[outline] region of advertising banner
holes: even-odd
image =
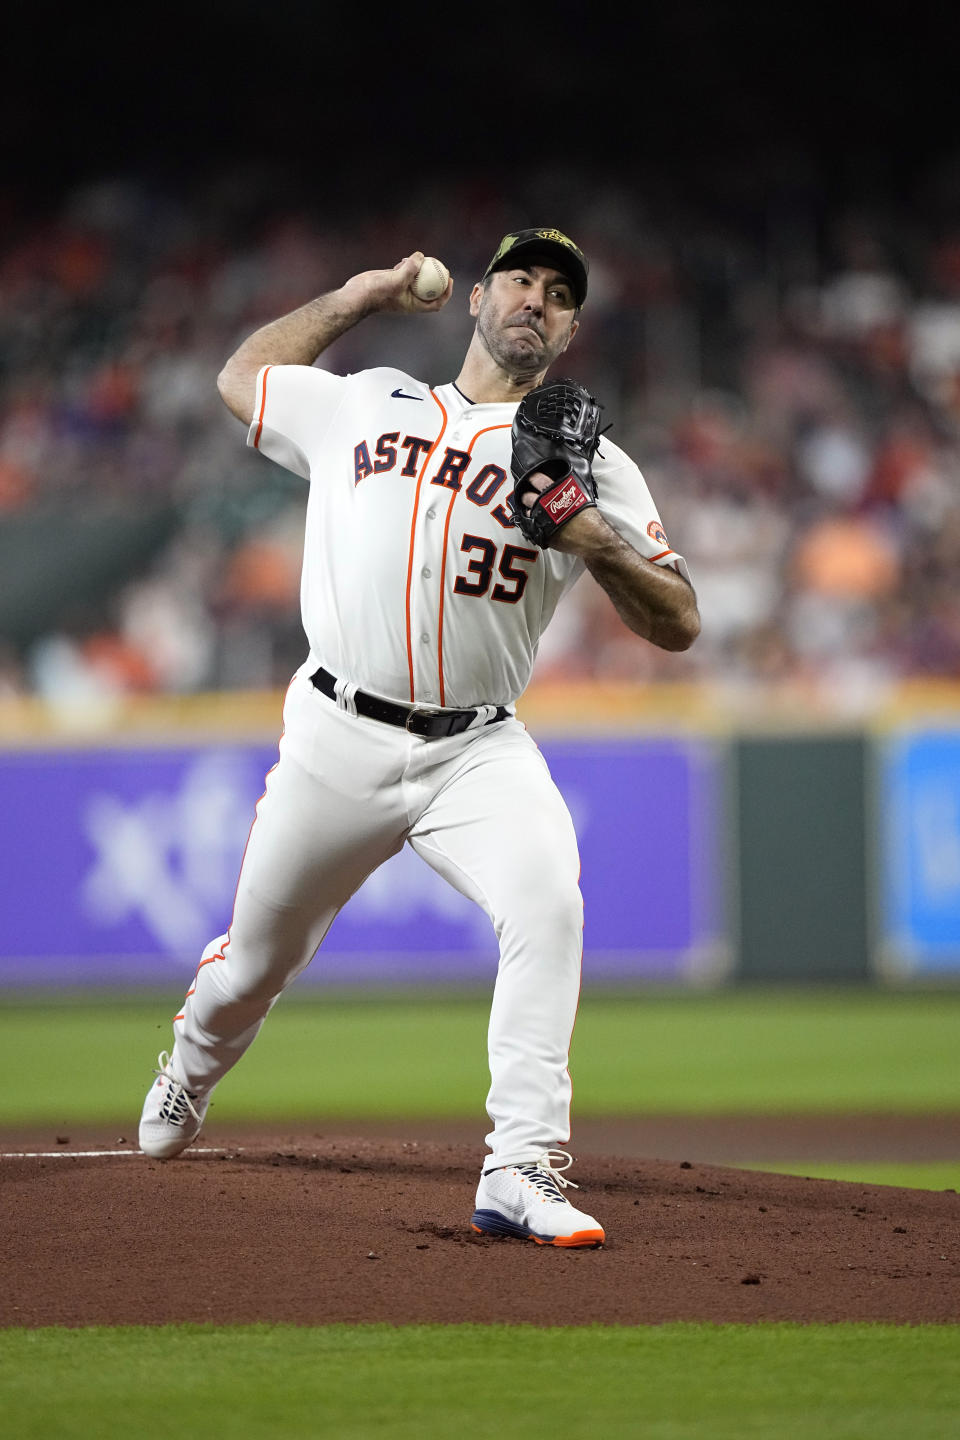
[[[911,977],[960,974],[960,731],[932,730],[908,734],[887,746],[882,774],[883,864],[884,883],[881,897],[882,953],[886,970]]]
[[[128,988],[187,983],[207,942],[227,929],[236,879],[265,773],[277,759],[274,746],[234,745],[15,752],[0,755],[4,821],[0,833],[0,986],[113,984]],[[619,979],[678,979],[716,963],[720,930],[716,812],[717,760],[710,748],[686,740],[558,741],[541,747],[574,817],[581,845],[587,960],[591,975]],[[369,878],[337,918],[318,956],[297,984],[452,982],[490,980],[496,968],[496,944],[489,919],[406,848]]]

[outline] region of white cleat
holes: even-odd
[[[161,1159],[173,1158],[190,1145],[199,1135],[208,1108],[210,1096],[189,1091],[176,1077],[172,1068],[171,1057],[164,1051],[158,1057],[157,1079],[148,1092],[144,1102],[139,1129],[139,1144],[142,1151],[152,1158]]]
[[[567,1247],[599,1247],[605,1242],[605,1232],[596,1219],[572,1206],[561,1191],[569,1186],[578,1188],[560,1173],[572,1164],[572,1157],[565,1152],[546,1151],[535,1162],[509,1165],[482,1174],[476,1197],[476,1208],[470,1224],[477,1233],[533,1239],[537,1244]],[[561,1160],[567,1163],[558,1167],[555,1162]]]

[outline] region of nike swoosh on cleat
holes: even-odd
[[[422,401],[424,397],[408,394],[401,389],[403,388],[398,388],[391,392],[391,398],[401,398],[411,400]]]

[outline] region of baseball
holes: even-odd
[[[440,297],[446,289],[449,279],[449,272],[445,265],[436,258],[427,256],[423,261],[411,288],[415,296],[424,301],[431,301]]]

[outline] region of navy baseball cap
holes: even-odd
[[[554,228],[536,229],[526,229],[506,235],[502,240],[483,276],[484,280],[493,272],[504,268],[542,262],[551,264],[570,279],[578,308],[583,306],[587,292],[588,262],[580,248],[566,235]]]

